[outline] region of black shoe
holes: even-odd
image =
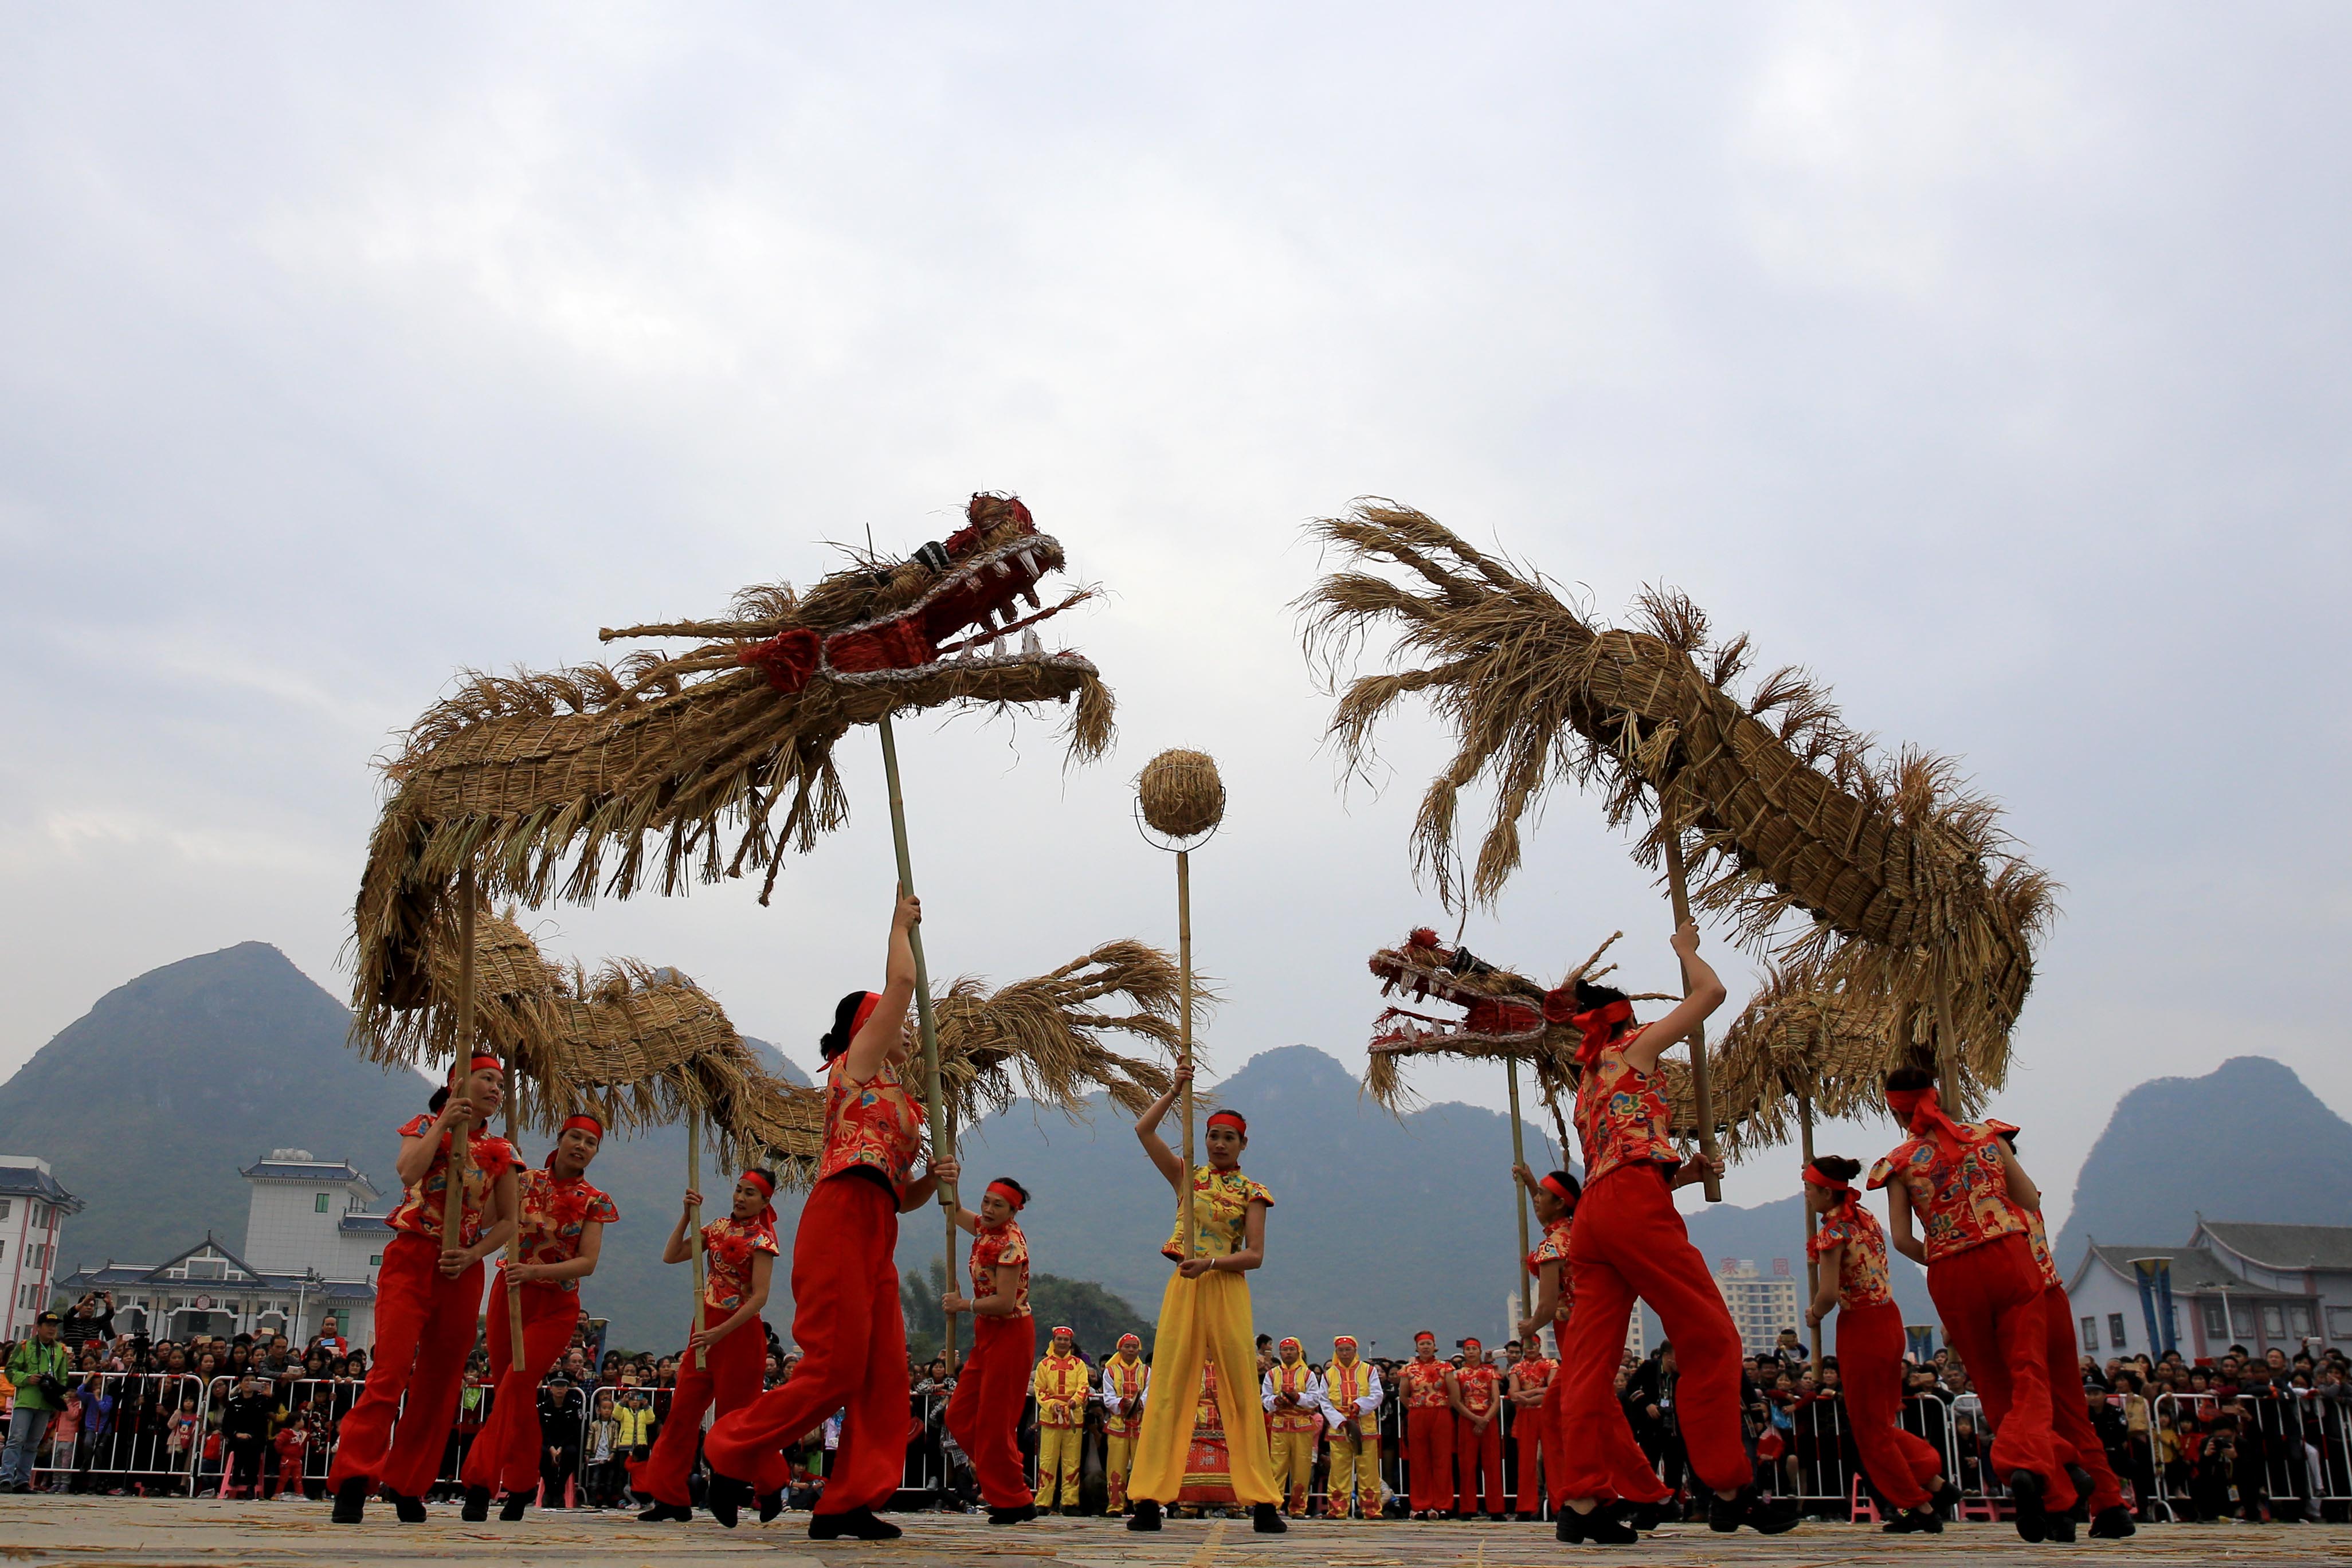
[[[1162,1508],[1156,1500],[1139,1499],[1133,1501],[1133,1510],[1125,1527],[1131,1531],[1160,1531],[1162,1528]]]
[[[1287,1525],[1276,1505],[1269,1503],[1259,1503],[1252,1506],[1253,1532],[1267,1534],[1286,1532]]]
[[[1911,1533],[1942,1533],[1943,1521],[1931,1504],[1916,1509],[1901,1510],[1893,1520],[1883,1527],[1883,1533],[1895,1534]]]
[[[363,1522],[365,1502],[370,1485],[366,1479],[355,1478],[342,1482],[335,1492],[331,1521],[339,1524],[355,1524]]]
[[[730,1530],[737,1527],[740,1505],[751,1497],[751,1489],[747,1483],[719,1474],[714,1470],[710,1476],[704,1504],[706,1510],[722,1526]]]
[[[2087,1522],[2090,1517],[2088,1502],[2093,1487],[2092,1478],[2087,1470],[2076,1464],[2068,1464],[2064,1468],[2075,1491],[2075,1500],[2070,1511],[2071,1517],[2078,1522]]]
[[[2053,1543],[2072,1543],[2076,1540],[2077,1531],[2076,1522],[2071,1514],[2049,1514],[2046,1519],[2044,1542]]]
[[[1555,1526],[1555,1540],[1564,1543],[1586,1543],[1617,1545],[1636,1543],[1641,1537],[1631,1526],[1614,1517],[1611,1510],[1596,1505],[1590,1512],[1579,1514],[1574,1509],[1563,1506]]]
[[[2128,1509],[2120,1503],[2100,1511],[2090,1526],[2088,1533],[2092,1539],[2122,1539],[2136,1535],[2136,1524]]]
[[[424,1523],[429,1516],[425,1503],[422,1499],[380,1489],[380,1495],[394,1505],[398,1521],[406,1524]]]
[[[1727,1500],[1715,1493],[1708,1493],[1708,1528],[1718,1532],[1734,1532],[1745,1525],[1769,1536],[1793,1530],[1801,1519],[1796,1500],[1780,1499],[1766,1500],[1759,1497],[1753,1487],[1746,1487]]]
[[[758,1517],[762,1524],[769,1522],[783,1511],[785,1505],[785,1493],[781,1489],[761,1494],[757,1498]]]
[[[685,1505],[674,1505],[657,1501],[635,1516],[640,1522],[690,1521],[693,1516],[691,1507]]]
[[[520,1491],[509,1491],[501,1502],[499,1516],[504,1522],[516,1522],[524,1519],[530,1494]]]
[[[2050,1518],[2043,1506],[2043,1484],[2041,1477],[2033,1472],[2021,1469],[2011,1472],[2007,1479],[2014,1510],[2014,1527],[2019,1536],[2029,1542],[2041,1542],[2049,1532]]]
[[[1031,1521],[1038,1517],[1038,1510],[1033,1504],[1006,1507],[991,1507],[988,1510],[988,1522],[992,1525],[1013,1525]]]
[[[468,1522],[482,1522],[488,1519],[490,1490],[488,1487],[468,1485],[465,1489],[460,1516],[462,1521]]]
[[[1618,1505],[1618,1517],[1632,1529],[1643,1533],[1654,1531],[1671,1520],[1673,1511],[1670,1500],[1662,1500],[1654,1502],[1639,1503],[1628,1502]]]
[[[1955,1520],[1964,1497],[1959,1489],[1949,1480],[1946,1480],[1941,1488],[1930,1500],[1940,1518],[1948,1521]]]
[[[870,1541],[898,1540],[903,1533],[899,1527],[879,1519],[869,1507],[858,1507],[836,1513],[813,1515],[809,1533],[811,1540],[830,1540],[845,1538]]]

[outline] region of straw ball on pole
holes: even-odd
[[[1153,830],[1171,839],[1192,839],[1210,832],[1221,823],[1225,806],[1225,793],[1214,760],[1203,752],[1171,748],[1152,758],[1136,780],[1143,821]]]

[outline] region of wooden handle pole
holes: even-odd
[[[958,1289],[954,1269],[954,1258],[958,1237],[954,1209],[946,1209],[944,1215],[946,1251],[949,1262],[942,1280],[947,1289]],[[958,1343],[958,1319],[956,1315],[943,1313],[942,1342],[950,1377],[955,1375]],[[948,1111],[948,1136],[950,1148],[956,1143],[956,1120],[950,1106]]]
[[[1946,1114],[1958,1121],[1964,1116],[1958,1080],[1959,1042],[1954,1022],[1948,967],[1938,961],[1933,966],[1936,1047],[1936,1068],[1938,1078],[1938,1097]]]
[[[1180,1064],[1188,1070],[1193,1064],[1192,977],[1189,888],[1189,852],[1180,850],[1176,856],[1180,960]],[[1189,1079],[1181,1092],[1183,1180],[1179,1190],[1180,1249],[1187,1258],[1198,1256],[1196,1215],[1192,1197],[1196,1157],[1193,1089]]]
[[[1706,1045],[1706,1031],[1703,1022],[1690,1031],[1693,1090],[1699,1145],[1702,1157],[1710,1163],[1703,1185],[1706,1201],[1711,1204],[1722,1203],[1721,1185],[1710,1164],[1717,1156],[1713,1100]],[[1665,838],[1665,858],[1673,914],[1676,929],[1691,921],[1685,869],[1677,820]],[[1685,996],[1690,993],[1690,975],[1686,965],[1683,967],[1682,981]]]
[[[908,931],[916,971],[915,996],[925,1076],[924,1092],[931,1142],[930,1159],[933,1166],[954,1157],[954,1140],[946,1117],[939,1047],[922,929],[919,922]],[[899,770],[890,715],[886,711],[878,722],[898,873],[902,894],[915,895]],[[954,1186],[947,1182],[937,1183],[937,1202],[950,1216],[960,1205]],[[955,1264],[951,1225],[944,1266],[950,1279],[953,1279]]]
[[[512,1365],[520,1365],[523,1352],[523,1315],[521,1289],[513,1272],[521,1261],[521,1216],[520,1210],[521,1182],[518,1177],[517,1189],[518,1212],[512,1216],[515,1226],[506,1244],[505,1254],[509,1287],[506,1292],[509,1318],[509,1361]],[[509,1058],[507,1067],[508,1087],[506,1129],[509,1142],[515,1147],[520,1159],[519,1139],[523,1086],[519,1048]]]
[[[1513,1269],[1518,1279],[1522,1319],[1532,1314],[1531,1280],[1524,1261],[1530,1250],[1529,1198],[1514,1172],[1513,1187],[1517,1199],[1518,1250]],[[1514,1167],[1526,1167],[1518,1075],[1516,1058],[1506,1059]]]
[[[693,1299],[693,1312],[689,1319],[690,1333],[702,1327],[706,1279],[706,1269],[700,1204],[688,1204],[688,1226]],[[701,1179],[700,1169],[701,1121],[698,1110],[689,1108],[687,1120],[688,1190],[699,1194]],[[707,1366],[707,1349],[698,1345],[695,1350],[695,1366],[699,1371]]]
[[[1808,1200],[1804,1205],[1806,1239],[1807,1310],[1819,1292],[1820,1268],[1811,1246],[1817,1230],[1818,1219]],[[1809,1167],[1814,1159],[1814,1133],[1811,1104],[1809,1093],[1800,1091],[1796,1097],[1800,1118],[1802,1157]],[[1822,1330],[1819,1324],[1811,1327],[1811,1365],[1817,1387],[1823,1369]]]
[[[458,907],[459,982],[457,1032],[448,1092],[455,1098],[467,1083],[475,1043],[476,938],[475,877],[470,864],[460,870],[457,891]],[[441,1233],[444,1248],[462,1246],[463,1200],[471,1122],[450,1129]]]

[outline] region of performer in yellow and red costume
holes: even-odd
[[[525,1173],[519,1184],[520,1229],[518,1262],[501,1262],[489,1294],[487,1316],[488,1348],[494,1392],[489,1417],[469,1447],[462,1475],[465,1490],[462,1518],[485,1521],[492,1491],[503,1490],[502,1520],[519,1521],[541,1484],[541,1428],[538,1388],[569,1344],[579,1317],[579,1281],[595,1271],[604,1226],[620,1217],[611,1196],[585,1182],[585,1171],[601,1146],[604,1125],[594,1116],[576,1115],[565,1121],[542,1168]],[[509,1291],[521,1300],[522,1347],[518,1356],[510,1344]]]
[[[503,1246],[516,1225],[518,1155],[509,1142],[481,1131],[504,1102],[504,1073],[498,1058],[472,1057],[456,1091],[436,1090],[428,1113],[404,1124],[394,1169],[403,1184],[402,1201],[384,1219],[394,1232],[378,1275],[374,1351],[362,1393],[342,1420],[329,1479],[334,1523],[361,1523],[368,1491],[380,1488],[403,1522],[421,1522],[427,1517],[422,1497],[432,1487],[456,1413],[466,1359],[474,1342],[483,1293],[482,1259]],[[465,1139],[464,1175],[459,1189],[459,1236],[446,1237],[443,1229],[454,1140]]]
[[[1671,939],[1685,973],[1686,997],[1654,1026],[1639,1026],[1623,993],[1579,979],[1573,1020],[1582,1036],[1577,1058],[1576,1121],[1586,1173],[1570,1246],[1575,1304],[1559,1376],[1566,1386],[1562,1458],[1568,1494],[1556,1530],[1562,1542],[1630,1542],[1636,1531],[1601,1507],[1616,1481],[1607,1436],[1612,1420],[1622,1421],[1613,1383],[1636,1300],[1652,1306],[1675,1347],[1678,1364],[1677,1410],[1691,1467],[1710,1491],[1709,1527],[1725,1532],[1747,1525],[1770,1534],[1794,1528],[1799,1518],[1793,1499],[1765,1502],[1757,1498],[1739,1405],[1742,1347],[1719,1288],[1689,1238],[1673,1195],[1676,1187],[1705,1176],[1695,1162],[1688,1169],[1668,1134],[1669,1110],[1654,1082],[1661,1054],[1691,1035],[1725,1000],[1725,987],[1697,952],[1697,929],[1685,921]]]
[[[1378,1368],[1361,1358],[1357,1339],[1343,1334],[1334,1338],[1332,1356],[1324,1372],[1322,1414],[1328,1431],[1329,1462],[1326,1485],[1329,1517],[1347,1518],[1352,1493],[1360,1518],[1369,1522],[1381,1519],[1384,1493],[1380,1467],[1379,1413],[1385,1396]]]
[[[1141,1342],[1138,1336],[1130,1332],[1120,1337],[1115,1353],[1103,1363],[1099,1393],[1103,1410],[1107,1515],[1119,1515],[1128,1506],[1129,1479],[1150,1384],[1150,1367],[1140,1359]]]
[[[1274,1482],[1286,1498],[1285,1510],[1293,1518],[1306,1517],[1318,1440],[1323,1426],[1323,1383],[1305,1359],[1301,1341],[1285,1337],[1276,1347],[1276,1360],[1261,1381],[1261,1401],[1268,1419]]]
[[[874,1511],[891,1498],[902,1479],[909,1404],[903,1311],[894,1256],[899,1215],[929,1202],[940,1180],[952,1183],[961,1173],[953,1161],[939,1161],[919,1179],[913,1168],[922,1150],[926,1109],[911,1083],[909,1010],[917,975],[908,932],[920,917],[919,901],[902,892],[893,911],[884,991],[850,993],[836,1006],[834,1027],[819,1042],[826,1068],[825,1111],[816,1184],[803,1208],[793,1255],[793,1339],[803,1353],[791,1380],[714,1425],[704,1447],[712,1470],[710,1512],[726,1524],[783,1449],[845,1407],[844,1436],[810,1522],[810,1539],[894,1540],[904,1532]]]
[[[965,1360],[943,1418],[944,1427],[969,1457],[992,1524],[1013,1524],[1035,1518],[1034,1498],[1023,1474],[1016,1434],[1029,1391],[1035,1328],[1029,1296],[1030,1254],[1016,1216],[1029,1203],[1027,1188],[1008,1176],[990,1183],[977,1215],[958,1205],[951,1219],[975,1237],[969,1258],[970,1296],[949,1292],[941,1302],[946,1314],[971,1313],[974,1320],[973,1348]]]
[[[1164,1293],[1155,1337],[1154,1380],[1162,1396],[1149,1401],[1130,1479],[1131,1531],[1161,1529],[1163,1507],[1181,1498],[1192,1428],[1192,1403],[1184,1394],[1202,1384],[1203,1363],[1215,1368],[1217,1405],[1229,1447],[1230,1484],[1236,1500],[1251,1508],[1255,1532],[1278,1533],[1286,1530],[1272,1474],[1262,1405],[1249,1394],[1260,1386],[1247,1274],[1265,1261],[1270,1192],[1244,1174],[1239,1164],[1248,1142],[1245,1119],[1230,1109],[1213,1111],[1204,1127],[1207,1163],[1188,1173],[1157,1131],[1192,1076],[1181,1067],[1170,1089],[1143,1112],[1135,1128],[1147,1154],[1180,1198],[1188,1194],[1198,1237],[1196,1257],[1183,1256],[1181,1220],[1161,1251],[1177,1265]]]
[[[1075,1331],[1065,1325],[1053,1328],[1049,1348],[1034,1368],[1033,1391],[1038,1408],[1038,1500],[1041,1507],[1066,1513],[1076,1511],[1085,1424],[1091,1386],[1091,1371],[1076,1351]]]
[[[1899,1069],[1885,1079],[1887,1106],[1913,1135],[1872,1167],[1868,1185],[1889,1191],[1889,1238],[1894,1248],[1926,1267],[1929,1289],[1950,1343],[1966,1363],[1995,1426],[1990,1465],[2011,1490],[2014,1528],[2027,1542],[2074,1540],[2075,1488],[2064,1467],[2071,1456],[2056,1436],[2043,1308],[2044,1285],[2033,1261],[2026,1214],[2039,1205],[2039,1193],[2000,1135],[2003,1123],[1962,1124],[1945,1114],[1933,1075],[1916,1068]]]

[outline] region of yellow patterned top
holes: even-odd
[[[1205,1164],[1197,1167],[1193,1185],[1193,1215],[1199,1239],[1198,1255],[1211,1258],[1234,1255],[1245,1246],[1247,1209],[1253,1202],[1272,1206],[1274,1200],[1266,1188],[1237,1171],[1221,1173]],[[1184,1258],[1181,1218],[1162,1249],[1164,1257],[1180,1261]]]

